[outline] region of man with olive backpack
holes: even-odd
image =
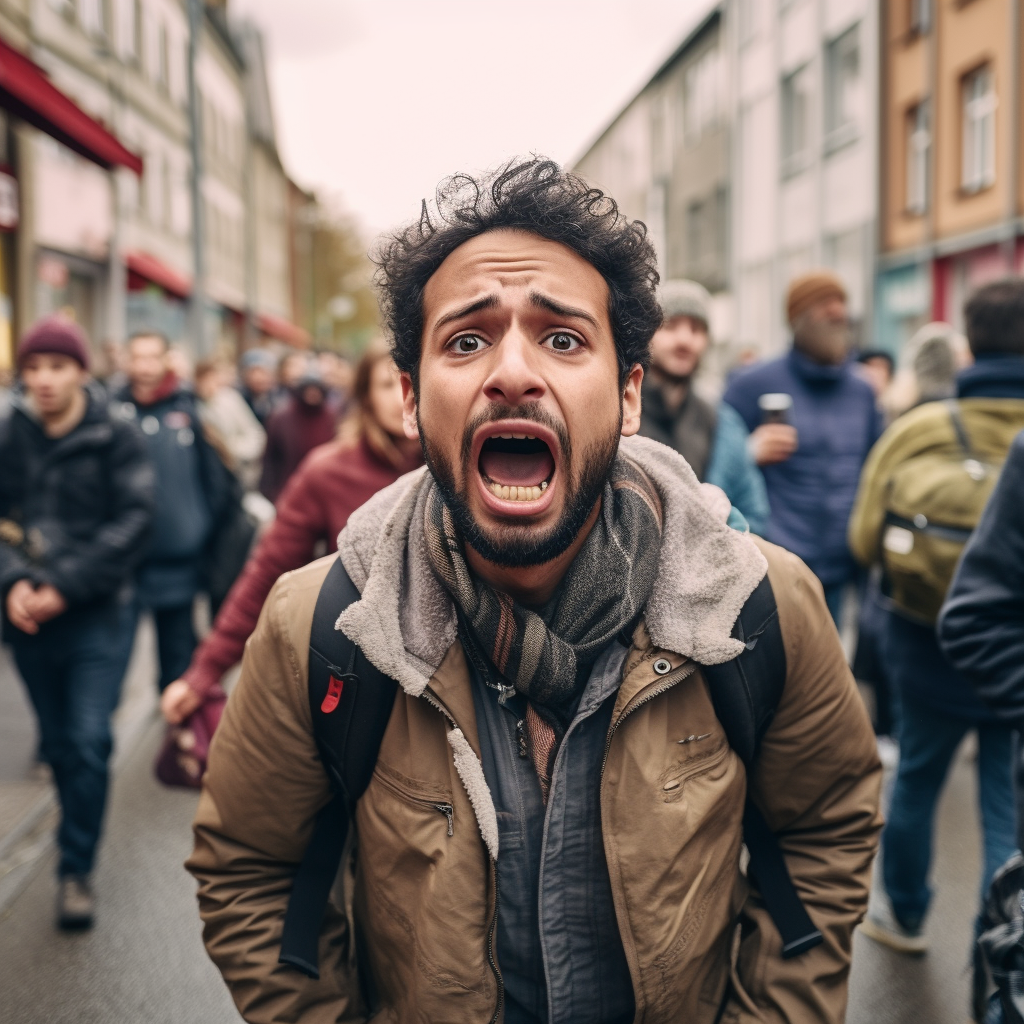
[[[1008,279],[981,288],[965,305],[966,335],[976,363],[959,374],[955,399],[921,405],[895,422],[876,444],[865,465],[849,529],[850,546],[856,558],[865,565],[880,562],[889,605],[884,643],[889,672],[901,700],[900,761],[883,841],[882,864],[886,901],[870,909],[862,929],[868,936],[904,953],[923,953],[928,947],[923,927],[931,895],[928,883],[935,807],[952,758],[966,732],[977,729],[979,787],[984,837],[983,891],[1016,846],[1012,769],[1013,729],[981,704],[967,681],[945,660],[935,636],[935,622],[961,553],[993,489],[1013,438],[1024,426],[1024,280]]]

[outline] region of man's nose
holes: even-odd
[[[546,384],[539,371],[540,349],[536,342],[513,325],[497,345],[496,359],[484,384],[484,392],[488,399],[513,406],[525,402],[539,400],[546,391]]]

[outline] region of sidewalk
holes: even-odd
[[[35,763],[37,736],[34,717],[8,648],[0,646],[0,914],[4,911],[30,880],[52,846],[56,814],[54,793],[46,768]],[[115,737],[114,767],[126,756],[141,738],[156,714],[155,643],[151,619],[142,617],[114,723]]]

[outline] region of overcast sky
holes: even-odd
[[[265,30],[280,149],[287,169],[299,183],[339,198],[369,234],[415,217],[421,197],[432,196],[436,183],[449,172],[487,168],[514,154],[538,151],[566,163],[578,155],[710,7],[710,0],[290,0],[228,0],[231,12],[253,17]]]

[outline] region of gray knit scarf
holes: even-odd
[[[580,698],[594,661],[623,629],[635,625],[651,593],[658,563],[662,528],[662,507],[655,487],[640,467],[620,453],[604,488],[601,513],[553,597],[542,607],[532,611],[472,575],[452,516],[436,484],[431,482],[425,510],[426,549],[433,569],[454,600],[473,646],[485,658],[485,674],[497,676],[498,685],[522,695],[528,702],[524,729],[546,800],[555,754]]]

